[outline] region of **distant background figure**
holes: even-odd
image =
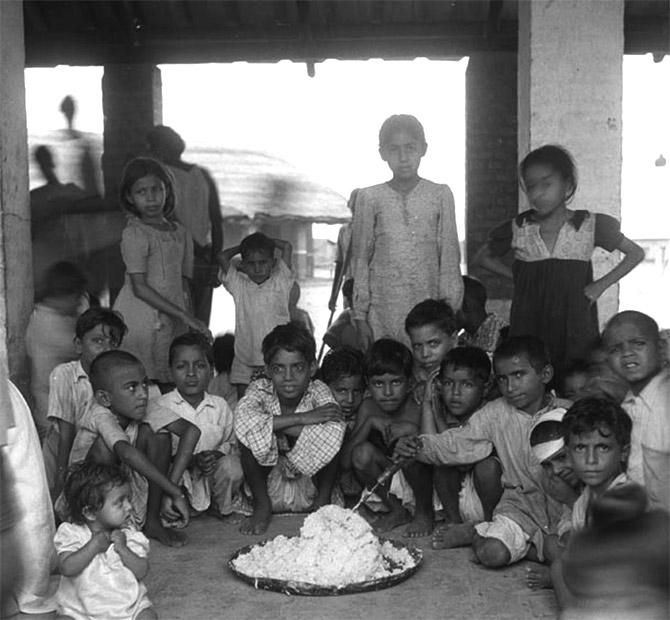
[[[328,306],[331,312],[334,312],[337,304],[337,298],[342,287],[348,281],[353,279],[353,267],[351,257],[352,223],[351,221],[342,225],[339,231],[336,248],[335,265],[335,270],[331,294]],[[355,201],[360,190],[357,188],[352,191],[347,205],[351,212],[353,218]]]
[[[67,150],[72,160],[65,162],[68,173],[66,178],[80,187],[86,196],[100,196],[100,167],[94,155],[93,144],[85,134],[75,129],[74,124],[74,119],[76,112],[76,103],[73,97],[66,95],[60,105],[60,110],[63,114],[68,127],[61,132],[62,142],[69,142]]]
[[[185,143],[179,134],[169,127],[157,124],[146,137],[150,152],[166,166],[174,177],[175,211],[176,218],[187,230],[193,239],[194,255],[193,279],[191,284],[194,316],[208,325],[210,318],[213,288],[218,285],[218,266],[216,256],[223,246],[223,230],[218,193],[214,181],[204,169],[194,164],[184,162],[181,157],[185,148]]]

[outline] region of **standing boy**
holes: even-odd
[[[446,430],[438,435],[425,435],[401,439],[396,448],[396,456],[404,458],[415,457],[425,463],[454,465],[476,463],[489,456],[495,450],[502,466],[502,483],[504,490],[500,501],[494,510],[493,521],[476,524],[453,525],[450,547],[471,542],[477,559],[487,567],[500,567],[516,562],[529,555],[543,561],[544,556],[542,532],[552,528],[560,517],[560,504],[545,494],[541,487],[541,467],[531,452],[529,438],[531,428],[536,420],[544,411],[563,404],[545,389],[554,374],[546,348],[540,340],[532,336],[512,337],[497,348],[494,355],[494,367],[497,382],[503,396],[487,404],[473,414],[466,426]]]
[[[310,379],[316,370],[316,347],[314,339],[304,326],[294,323],[276,326],[262,341],[262,350],[269,379],[261,378],[254,381],[238,404],[235,414],[235,432],[240,445],[241,459],[244,476],[253,496],[253,513],[241,524],[240,531],[246,534],[258,534],[266,531],[272,518],[273,509],[299,511],[322,506],[330,502],[338,464],[336,457],[340,449],[345,429],[342,413],[328,387],[320,381]]]
[[[58,365],[51,373],[49,380],[49,392],[47,418],[50,422],[43,448],[43,454],[48,483],[51,496],[55,500],[61,492],[72,446],[81,418],[93,402],[93,391],[89,378],[91,365],[96,356],[103,352],[119,347],[127,329],[120,314],[108,308],[94,307],[85,311],[77,320],[75,328],[74,348],[80,359]]]
[[[384,469],[391,465],[394,446],[400,437],[418,433],[420,418],[420,406],[412,399],[409,389],[413,361],[411,353],[403,344],[391,339],[380,339],[374,343],[366,357],[365,367],[370,395],[360,406],[356,424],[342,456],[345,467],[350,463],[361,483],[368,487],[373,485]],[[409,462],[401,469],[414,497],[406,503],[413,501],[416,506],[413,519],[403,505],[402,501],[390,488],[394,481],[398,485],[398,475],[392,482],[379,488],[379,493],[383,503],[388,510],[388,514],[375,522],[375,530],[384,532],[409,522],[405,534],[408,538],[431,535],[434,522],[434,513],[432,501],[432,477],[430,467],[418,462]],[[405,496],[405,489],[397,489],[400,495]]]
[[[148,381],[143,365],[136,357],[126,351],[112,350],[98,355],[91,365],[90,378],[96,402],[89,409],[83,417],[70,454],[70,464],[89,459],[99,463],[122,464],[129,470],[133,492],[132,502],[135,521],[140,528],[143,524],[146,535],[170,546],[182,546],[187,538],[181,533],[164,527],[160,521],[161,503],[164,513],[171,519],[181,519],[185,526],[189,520],[188,503],[178,483],[191,458],[200,433],[197,427],[163,407],[152,406],[148,409]],[[170,471],[171,443],[171,432],[182,438]]]
[[[627,382],[629,389],[621,405],[633,420],[628,472],[631,479],[646,488],[651,506],[670,510],[670,370],[662,367],[662,344],[656,322],[646,314],[634,311],[623,311],[611,318],[603,332],[603,342],[608,358],[608,362],[613,371]]]
[[[243,477],[238,448],[233,426],[233,414],[225,400],[206,391],[212,375],[213,354],[211,346],[202,334],[191,332],[174,338],[169,350],[169,363],[175,389],[159,398],[155,404],[165,407],[196,426],[201,431],[193,456],[179,483],[184,487],[191,507],[196,514],[211,508],[211,512],[217,516],[227,516],[233,512],[235,503],[239,506]],[[172,452],[175,457],[179,447],[178,437],[172,436]]]
[[[244,238],[239,246],[226,249],[218,254],[218,261],[221,267],[220,278],[224,286],[233,297],[235,304],[235,354],[231,368],[230,382],[237,387],[239,398],[243,395],[252,378],[263,370],[262,340],[275,327],[290,321],[290,298],[295,282],[291,269],[292,246],[287,241],[272,239],[261,233],[255,233]],[[281,258],[275,258],[275,249],[281,250]],[[240,254],[240,261],[233,260],[236,254]]]

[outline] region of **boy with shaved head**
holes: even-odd
[[[630,452],[627,471],[633,481],[645,486],[651,506],[670,510],[670,371],[662,366],[662,344],[657,323],[648,315],[635,311],[625,311],[617,314],[608,321],[603,334],[603,343],[611,369],[628,383],[629,390],[621,405],[633,420]]]

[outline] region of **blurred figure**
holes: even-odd
[[[97,196],[101,195],[99,179],[100,175],[100,167],[93,152],[93,145],[85,134],[75,129],[74,124],[74,118],[76,114],[76,102],[72,96],[66,95],[60,105],[60,110],[66,120],[67,128],[61,132],[63,146],[70,156],[70,164],[67,168],[69,179],[81,188],[86,196]]]
[[[336,349],[345,346],[358,350],[360,346],[352,316],[353,302],[353,290],[354,280],[350,279],[345,281],[342,287],[342,294],[344,302],[344,309],[330,326],[322,338],[325,344],[332,349]]]
[[[293,320],[303,325],[313,336],[315,330],[314,325],[308,312],[297,305],[300,299],[301,291],[299,284],[295,281],[290,292],[289,303],[289,310],[292,322]]]
[[[670,575],[668,550],[670,542],[668,513],[660,510],[644,513],[647,499],[642,487],[635,485],[623,485],[607,491],[591,505],[589,526],[572,537],[562,558],[552,566],[552,577],[563,620],[656,620],[667,619],[670,614],[668,587]]]
[[[30,317],[26,333],[26,345],[31,371],[30,389],[33,400],[33,415],[39,436],[42,440],[47,430],[46,416],[48,405],[49,383],[49,375],[57,365],[77,358],[74,341],[76,320],[80,311],[85,310],[87,281],[84,274],[76,265],[66,262],[60,262],[53,265],[46,273],[42,283],[37,283],[36,302]]]
[[[340,288],[353,278],[353,274],[351,258],[352,222],[350,221],[341,226],[338,235],[336,247],[335,266],[335,270],[331,295],[328,306],[331,311],[331,313],[335,311]],[[353,216],[354,212],[354,206],[359,190],[358,188],[352,191],[347,205]]]
[[[163,125],[157,125],[148,134],[146,138],[151,155],[158,159],[167,167],[174,178],[175,212],[176,219],[185,227],[193,239],[194,255],[193,279],[191,283],[194,316],[208,325],[210,318],[213,288],[219,285],[216,257],[223,247],[223,230],[218,192],[214,181],[206,170],[194,164],[186,163],[181,158],[186,146],[180,135],[171,128]]]
[[[232,366],[234,355],[234,349],[235,337],[231,332],[215,338],[212,346],[214,359],[214,366],[217,374],[212,378],[207,389],[208,393],[224,398],[232,410],[234,411],[238,401],[237,390],[230,380],[230,373]]]

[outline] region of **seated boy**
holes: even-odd
[[[437,529],[433,535],[432,546],[437,549],[448,548],[452,546],[448,530],[452,523],[490,521],[502,493],[501,478],[502,471],[499,460],[492,454],[476,464],[463,466],[435,465],[433,469],[434,487],[443,508],[447,524]],[[440,374],[432,383],[436,392],[441,396],[442,408],[434,414],[429,405],[429,399],[424,399],[420,433],[435,435],[448,429],[465,425],[473,413],[482,406],[485,394],[490,384],[491,364],[486,353],[481,349],[474,347],[457,347],[448,352],[442,364]]]
[[[358,409],[362,401],[365,390],[365,383],[362,353],[355,349],[347,347],[342,347],[330,351],[326,354],[319,372],[319,377],[330,389],[343,414],[346,427],[343,445],[347,444],[356,422]],[[345,504],[354,505],[363,489],[352,471],[350,461],[345,468],[341,458],[340,462],[341,468],[338,476],[339,484],[345,498]]]
[[[409,386],[413,361],[411,353],[403,344],[391,339],[380,339],[373,344],[365,359],[365,368],[370,396],[360,406],[355,426],[347,444],[343,449],[342,459],[344,468],[352,467],[361,483],[367,487],[371,487],[383,471],[392,464],[393,447],[400,436],[417,434],[420,420],[420,408],[410,395]],[[421,463],[413,461],[403,465],[402,472],[412,492],[415,507],[413,520],[399,497],[392,493],[389,484],[379,487],[379,495],[389,513],[375,522],[375,529],[381,533],[410,522],[404,536],[413,537],[427,536],[433,532],[434,514],[432,499],[432,469]],[[404,489],[399,489],[398,493],[405,495]]]
[[[629,389],[621,405],[633,420],[629,461],[627,473],[632,480],[645,487],[651,506],[670,510],[670,369],[663,368],[658,325],[651,317],[637,311],[623,311],[611,318],[604,329],[603,342],[611,369],[625,380]]]
[[[491,358],[493,353],[504,337],[508,328],[504,322],[494,313],[487,313],[486,308],[487,294],[484,285],[478,280],[469,276],[463,276],[464,290],[463,302],[460,312],[461,325],[464,330],[459,339],[459,345],[466,345],[478,347],[486,351]]]
[[[292,244],[282,240],[272,239],[261,233],[255,233],[244,238],[240,244],[219,253],[217,259],[221,267],[220,279],[235,301],[235,352],[230,375],[230,382],[237,387],[238,397],[242,396],[251,380],[263,371],[262,339],[275,327],[290,321],[290,298],[295,282],[291,269]],[[281,249],[281,258],[275,258],[275,249]],[[240,254],[241,261],[233,260],[236,254]]]
[[[118,313],[108,308],[95,307],[87,310],[78,318],[75,328],[74,348],[80,359],[58,365],[51,373],[49,380],[49,394],[47,416],[50,423],[43,447],[43,454],[49,490],[53,500],[57,498],[61,491],[73,441],[81,419],[93,401],[93,392],[89,378],[91,364],[98,354],[119,347],[127,330],[125,323]]]
[[[545,345],[535,337],[523,336],[508,339],[496,349],[493,361],[496,379],[503,396],[486,404],[472,415],[467,425],[446,430],[440,434],[401,438],[396,447],[396,456],[400,458],[416,458],[425,463],[454,465],[476,463],[491,455],[494,449],[502,467],[503,494],[494,511],[493,520],[473,526],[469,524],[454,525],[458,530],[464,545],[471,541],[477,560],[488,567],[501,567],[518,561],[528,556],[544,560],[542,531],[555,526],[560,516],[560,504],[546,495],[541,486],[541,467],[530,451],[529,436],[531,428],[539,416],[546,411],[567,402],[556,399],[545,388],[552,378],[553,372]]]
[[[210,509],[215,516],[226,516],[234,512],[235,504],[239,508],[243,477],[238,447],[233,428],[233,413],[223,398],[210,394],[206,390],[212,375],[213,352],[211,346],[202,334],[191,332],[177,337],[172,341],[169,351],[169,363],[175,389],[159,398],[155,404],[165,407],[196,426],[200,431],[200,436],[189,464],[180,482],[185,489],[190,506],[196,514]],[[172,453],[176,454],[179,446],[177,437],[173,436]]]
[[[324,343],[332,349],[343,347],[348,347],[359,350],[359,342],[352,316],[353,302],[353,288],[354,282],[353,278],[345,281],[342,287],[342,294],[344,301],[344,309],[330,326],[327,330],[323,337]]]
[[[314,339],[304,326],[292,322],[274,328],[263,340],[262,347],[268,378],[261,378],[254,381],[238,404],[235,414],[234,426],[240,449],[242,466],[246,482],[253,497],[253,513],[241,524],[240,531],[246,534],[258,534],[267,531],[273,511],[288,510],[297,512],[322,506],[330,502],[338,464],[336,457],[340,449],[345,429],[342,413],[328,387],[320,381],[310,379],[316,370],[316,347]]]
[[[197,427],[165,408],[153,405],[148,407],[148,382],[143,365],[136,357],[126,351],[112,350],[99,354],[90,366],[90,376],[95,402],[83,416],[71,450],[70,464],[89,459],[99,463],[122,464],[130,471],[133,490],[132,499],[134,518],[139,528],[143,525],[146,535],[170,546],[181,546],[187,539],[182,533],[163,527],[160,520],[161,504],[166,517],[173,520],[181,519],[185,526],[189,520],[188,502],[178,484],[191,458],[200,433]],[[179,436],[181,440],[170,471],[171,443],[170,432]]]

